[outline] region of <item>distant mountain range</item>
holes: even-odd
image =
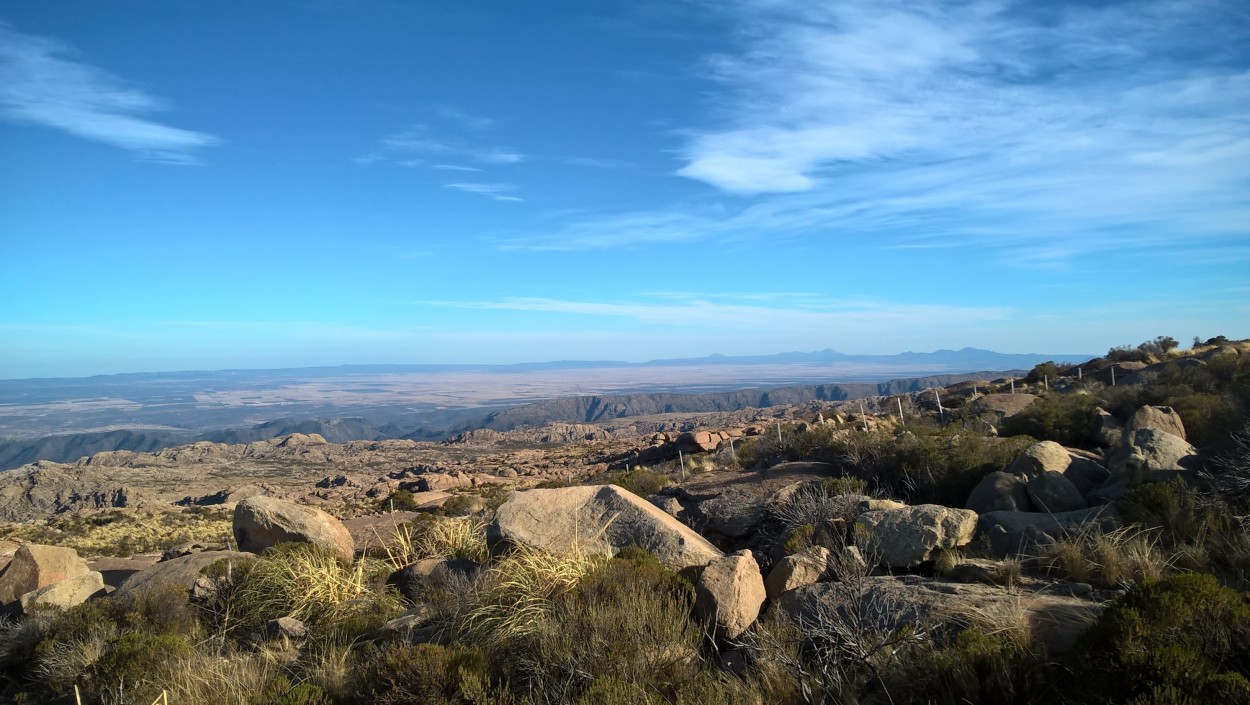
[[[599,422],[612,419],[668,413],[700,413],[849,399],[900,394],[977,379],[990,379],[1005,373],[979,372],[891,380],[887,382],[809,385],[696,394],[660,393],[613,395],[587,395],[553,399],[482,413],[486,410],[458,409],[426,414],[426,422],[417,428],[377,423],[366,418],[302,419],[282,418],[243,428],[224,429],[198,434],[153,430],[123,430],[55,435],[0,443],[0,471],[39,461],[70,462],[104,451],[122,450],[149,452],[202,440],[223,443],[245,443],[284,436],[292,433],[319,434],[331,442],[404,438],[422,441],[438,441],[466,431],[484,428],[501,431],[556,422]]]
[[[61,386],[74,387],[88,380],[93,384],[106,383],[112,380],[122,383],[160,379],[193,381],[207,374],[216,377],[279,377],[289,375],[309,377],[388,373],[492,372],[645,367],[813,364],[860,364],[945,366],[968,370],[1023,369],[1048,361],[1078,361],[1094,358],[1097,354],[1073,354],[1001,353],[984,349],[967,347],[957,350],[942,349],[931,352],[908,352],[884,355],[867,355],[847,354],[830,349],[808,352],[788,352],[768,355],[736,356],[713,354],[704,357],[661,359],[639,362],[604,360],[567,360],[505,364],[358,364],[293,368],[267,368],[111,374],[79,378],[49,378],[0,380],[0,394],[34,384],[44,388]]]

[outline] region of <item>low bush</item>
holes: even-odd
[[[1205,507],[1201,505],[1196,491],[1182,478],[1176,478],[1169,481],[1148,483],[1130,488],[1117,504],[1121,516],[1128,523],[1150,530],[1158,530],[1161,540],[1168,546],[1199,541],[1209,526],[1209,517]]]
[[[391,643],[383,646],[366,647],[355,661],[351,681],[351,694],[346,702],[364,705],[405,705],[412,703],[435,705],[457,705],[484,702],[502,703],[510,701],[501,697],[507,692],[492,686],[488,671],[488,659],[483,651],[462,645],[452,645]],[[496,696],[486,701],[473,698],[474,693],[480,693],[484,684]]]
[[[1040,396],[1023,410],[1007,419],[1001,424],[1000,433],[1004,436],[1028,436],[1038,440],[1051,440],[1070,447],[1093,448],[1100,443],[1097,434],[1100,424],[1096,411],[1099,400],[1092,395],[1059,393],[1051,392]]]
[[[1215,703],[1250,702],[1250,597],[1219,585],[1215,577],[1190,573],[1139,585],[1115,602],[1081,639],[1068,661],[1074,673],[1067,696],[1073,701],[1085,703]]]
[[[657,493],[661,490],[674,484],[672,479],[668,477],[643,468],[639,468],[613,477],[610,482],[642,497],[646,497]]]

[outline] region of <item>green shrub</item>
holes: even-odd
[[[1200,505],[1198,495],[1183,478],[1175,478],[1169,481],[1143,484],[1129,489],[1118,503],[1119,512],[1125,521],[1145,529],[1160,529],[1162,539],[1168,546],[1198,541],[1208,524],[1205,510]]]
[[[131,632],[122,636],[103,650],[99,659],[88,668],[82,677],[83,690],[91,699],[98,699],[102,694],[124,692],[128,701],[150,703],[161,694],[161,685],[169,663],[176,659],[188,657],[193,651],[193,647],[185,637],[171,634],[154,635],[142,632]]]
[[[1005,420],[1000,429],[1001,435],[1008,436],[1024,435],[1039,440],[1051,440],[1066,446],[1090,448],[1098,444],[1097,430],[1100,424],[1096,411],[1098,399],[1092,395],[1059,393],[1052,392],[1040,396],[1022,411]]]
[[[937,705],[1007,705],[1015,703],[1051,703],[1056,701],[1053,674],[1048,670],[1043,656],[1027,646],[976,627],[971,627],[950,638],[939,641],[917,651],[895,669],[883,675],[883,686],[895,702],[913,702]]]
[[[435,705],[457,705],[471,702],[466,696],[467,687],[489,682],[487,657],[482,651],[463,645],[443,646],[435,644],[417,644],[393,643],[385,646],[366,649],[356,663],[352,678],[355,701],[362,704],[401,705],[416,703]]]
[[[646,497],[657,493],[661,490],[674,484],[669,477],[641,468],[620,475],[612,479],[611,483],[619,486],[641,497]]]
[[[389,511],[392,509],[396,511],[417,511],[418,505],[412,492],[405,490],[395,490],[386,497],[378,501],[378,509],[381,511]]]
[[[804,524],[794,528],[783,540],[782,545],[783,555],[788,556],[793,555],[812,546],[815,528],[812,524]]]
[[[973,487],[987,474],[1003,468],[1032,443],[1030,438],[992,438],[973,433],[955,433],[934,428],[927,433],[906,433],[897,436],[879,433],[857,434],[835,441],[830,450],[844,474],[864,479],[876,492],[903,499],[912,504],[933,503],[962,507]]]
[[[868,491],[868,483],[861,478],[844,476],[842,477],[826,477],[821,482],[821,487],[826,496],[833,497],[844,495],[865,495]]]
[[[1250,602],[1246,595],[1223,587],[1210,575],[1186,574],[1139,585],[1117,600],[1081,639],[1069,660],[1074,673],[1068,695],[1073,701],[1089,703],[1220,702],[1250,702],[1250,686],[1245,679],[1250,672]],[[1178,693],[1189,699],[1176,699]]]

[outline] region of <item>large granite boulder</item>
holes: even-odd
[[[1124,434],[1125,438],[1131,438],[1138,429],[1148,428],[1167,433],[1186,441],[1187,438],[1185,428],[1180,416],[1172,407],[1162,406],[1143,406],[1136,411],[1125,427]]]
[[[977,526],[977,513],[971,510],[950,508],[938,505],[920,505],[901,508],[863,512],[856,521],[855,530],[866,538],[867,559],[885,567],[910,568],[931,559],[936,551],[964,546],[971,541]]]
[[[743,550],[736,553],[713,560],[704,570],[695,586],[695,612],[697,617],[713,628],[715,635],[720,638],[731,640],[741,636],[757,619],[767,595],[759,567],[749,550]]]
[[[22,596],[45,586],[89,572],[86,564],[73,549],[61,547],[36,544],[24,544],[15,551],[9,564],[0,577],[0,606],[16,604]]]
[[[1113,506],[1098,506],[1090,508],[1066,512],[1017,512],[1005,511],[991,512],[981,515],[978,524],[978,531],[987,533],[992,527],[999,526],[1008,533],[1022,531],[1031,528],[1055,537],[1076,533],[1092,528],[1109,531],[1119,527],[1121,523],[1120,518]]]
[[[22,596],[20,601],[23,611],[28,611],[35,606],[51,606],[67,609],[81,604],[90,598],[104,592],[105,586],[101,572],[91,571],[46,585]]]
[[[559,554],[567,553],[575,547],[591,552],[613,554],[628,546],[639,546],[653,553],[661,563],[673,570],[704,566],[725,554],[700,535],[646,500],[618,486],[602,485],[549,489],[534,489],[517,492],[497,510],[494,521],[488,526],[487,537],[493,550],[499,551],[510,545],[526,545]]]
[[[1007,472],[1011,474],[1020,475],[1031,477],[1044,472],[1065,472],[1070,462],[1071,458],[1067,450],[1061,445],[1052,441],[1042,441],[1029,447],[1008,466]]]
[[[333,551],[340,560],[350,562],[354,556],[354,539],[341,521],[321,510],[269,497],[257,495],[246,499],[236,506],[233,519],[233,534],[241,551],[257,553],[280,543],[295,542],[315,544]]]
[[[1033,505],[1037,510],[1045,512],[1065,512],[1086,508],[1086,502],[1081,493],[1076,487],[1064,474],[1052,472],[1044,472],[1030,479],[1027,486],[1027,491]]]
[[[229,551],[204,551],[161,562],[130,576],[118,587],[116,594],[124,594],[136,591],[142,591],[161,584],[169,584],[184,588],[190,592],[201,578],[204,569],[220,560],[237,561],[256,557],[253,553]]]
[[[1072,483],[1079,492],[1084,496],[1101,486],[1109,479],[1111,475],[1108,469],[1099,462],[1091,458],[1073,454],[1070,450],[1071,461],[1067,469],[1063,472],[1063,476]]]
[[[1187,471],[1197,469],[1199,460],[1197,449],[1182,438],[1167,432],[1152,428],[1138,428],[1130,434],[1126,433],[1126,445],[1112,455],[1109,460],[1110,471],[1116,476],[1135,475],[1158,476],[1162,473]]]
[[[1031,509],[1031,503],[1026,482],[1016,475],[1001,471],[988,474],[976,485],[970,494],[965,507],[980,514],[992,511],[1027,511]]]

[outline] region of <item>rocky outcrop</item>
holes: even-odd
[[[559,554],[567,553],[575,547],[595,553],[613,554],[628,546],[639,546],[651,552],[672,571],[704,566],[723,555],[721,551],[697,533],[647,501],[615,485],[600,485],[550,489],[535,489],[517,492],[497,510],[495,518],[488,528],[488,540],[495,550],[501,550],[510,544],[527,545]]]
[[[0,606],[14,604],[24,595],[41,588],[88,572],[86,564],[73,549],[68,548],[35,544],[24,544],[15,552],[11,561],[0,577]]]
[[[695,612],[697,617],[711,628],[717,637],[728,640],[737,639],[754,623],[767,596],[759,567],[750,551],[744,550],[714,560],[706,567],[695,586]]]
[[[241,551],[258,553],[280,543],[289,542],[310,543],[329,549],[341,560],[349,562],[354,558],[354,542],[352,536],[338,519],[318,509],[263,496],[254,496],[238,504],[234,512],[233,534]]]
[[[977,514],[970,510],[949,508],[938,505],[920,505],[896,509],[863,512],[856,521],[855,527],[866,539],[867,558],[882,566],[896,568],[911,568],[931,559],[936,551],[964,546],[971,541],[977,526]]]

